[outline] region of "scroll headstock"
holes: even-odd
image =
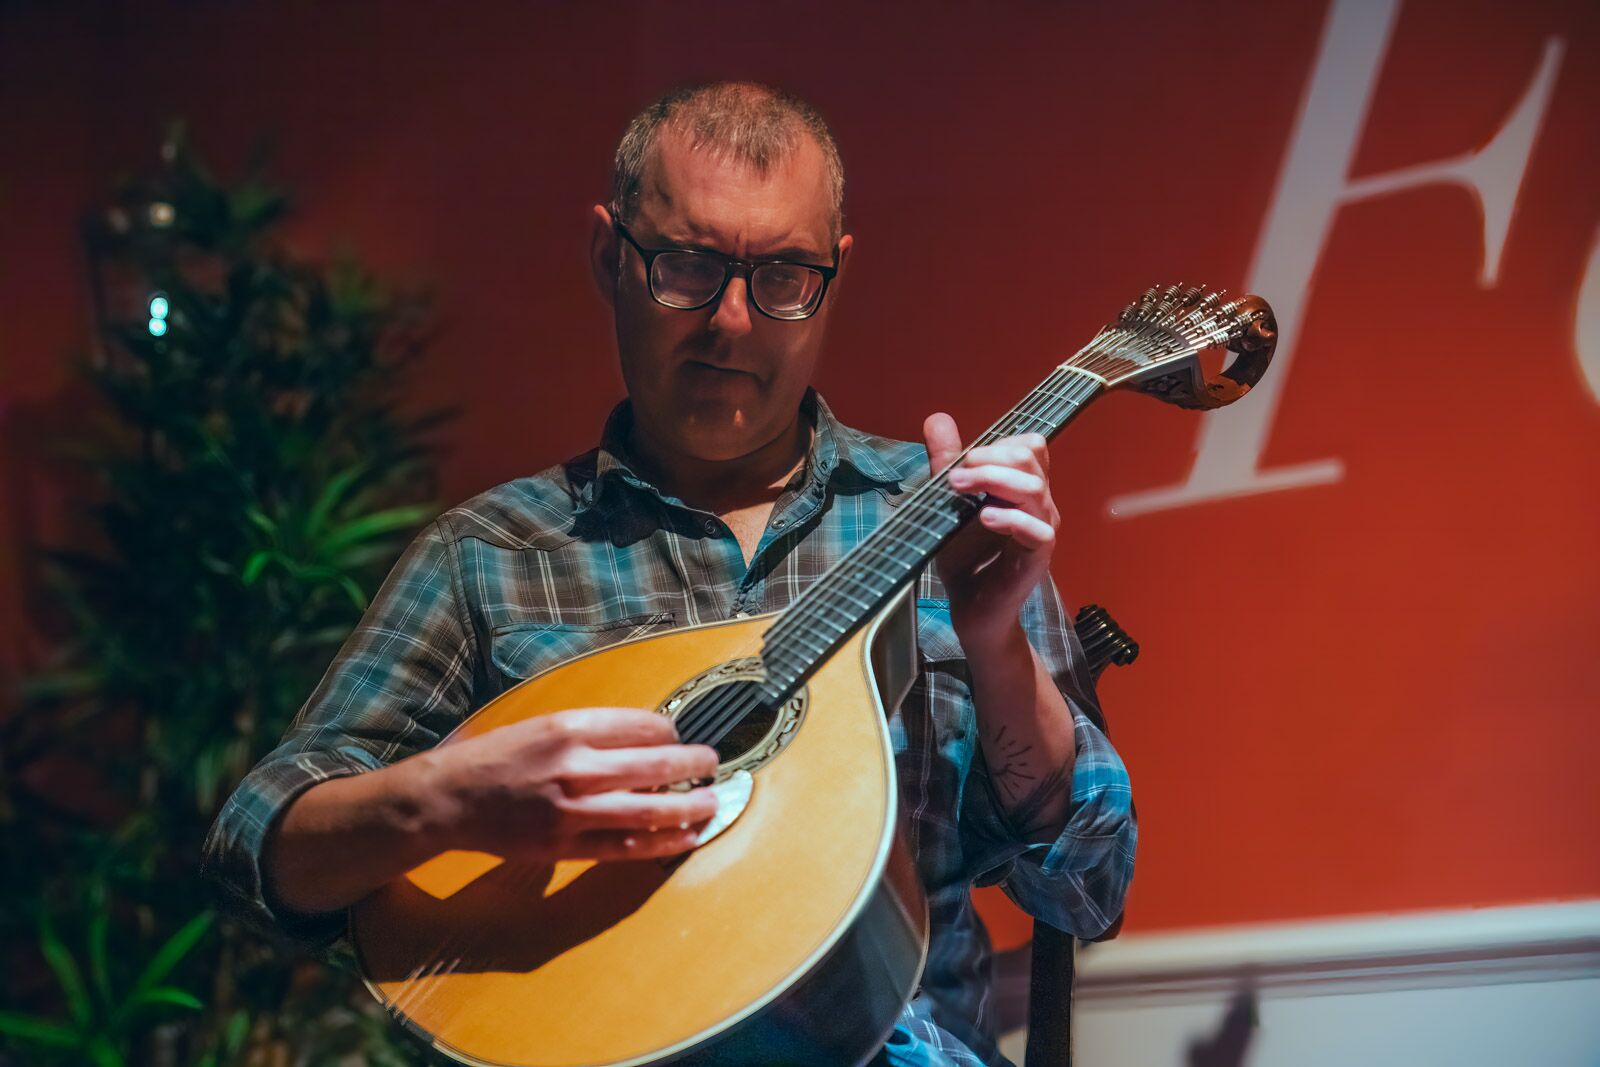
[[[1075,617],[1074,628],[1087,657],[1091,673],[1097,678],[1109,665],[1130,665],[1139,656],[1139,645],[1117,622],[1105,608],[1092,604],[1083,606]]]
[[[1276,322],[1270,306],[1258,295],[1224,300],[1224,292],[1199,286],[1176,285],[1148,290],[1066,365],[1101,377],[1108,387],[1126,385],[1182,407],[1205,410],[1224,406],[1244,395],[1264,375],[1278,340]],[[1207,377],[1197,353],[1215,347],[1223,347],[1236,355],[1217,375]]]

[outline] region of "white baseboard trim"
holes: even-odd
[[[1107,943],[1085,946],[1079,954],[1077,995],[1085,1007],[1096,1001],[1155,998],[1209,999],[1224,991],[1250,988],[1260,996],[1300,996],[1411,988],[1437,988],[1490,983],[1567,980],[1600,977],[1600,899],[1565,902],[1354,917],[1308,922],[1266,923],[1167,933],[1131,934]]]

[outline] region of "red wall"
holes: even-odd
[[[31,441],[73,419],[66,356],[86,340],[86,295],[75,220],[117,169],[149,161],[162,119],[181,114],[224,170],[241,161],[259,133],[276,131],[278,174],[301,198],[292,236],[310,253],[349,243],[390,277],[433,284],[448,328],[416,382],[418,396],[464,406],[445,471],[450,501],[587,447],[620,388],[606,319],[585,275],[586,208],[603,194],[610,149],[632,111],[673,83],[708,77],[759,77],[809,96],[834,123],[848,170],[847,227],[857,239],[819,386],[847,421],[910,437],[930,410],[951,410],[969,433],[986,424],[1149,283],[1185,279],[1239,287],[1258,263],[1274,204],[1331,13],[1323,4],[882,6],[618,5],[171,4],[6,5],[0,37],[9,136],[3,139],[0,383],[0,667],[38,662],[24,548],[61,531],[60,484]],[[1588,4],[1407,1],[1399,10],[1363,111],[1355,72],[1334,102],[1359,120],[1352,180],[1483,149],[1526,95],[1550,37],[1562,48],[1521,176],[1497,274],[1484,286],[1484,198],[1457,181],[1411,186],[1337,208],[1306,286],[1258,285],[1268,299],[1306,301],[1258,468],[1337,458],[1339,481],[1116,518],[1111,499],[1184,480],[1198,444],[1198,417],[1130,395],[1103,400],[1057,442],[1057,495],[1067,522],[1057,576],[1068,600],[1108,604],[1145,645],[1139,665],[1108,677],[1102,690],[1138,796],[1143,831],[1129,930],[1600,895],[1597,641],[1600,637],[1600,337],[1578,346],[1579,293],[1600,222],[1600,8]]]

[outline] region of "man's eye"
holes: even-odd
[[[694,283],[714,282],[721,279],[723,271],[722,265],[709,257],[694,255],[681,255],[663,258],[662,266],[676,278],[685,282]]]
[[[784,264],[776,264],[765,267],[763,280],[777,287],[788,287],[799,288],[803,287],[807,272],[802,268]]]
[[[775,264],[765,267],[757,276],[758,300],[769,310],[791,311],[809,305],[821,283],[821,275],[807,267],[785,264]]]

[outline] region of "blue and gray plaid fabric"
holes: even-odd
[[[626,457],[626,402],[607,421],[600,447],[541,473],[498,486],[443,514],[410,545],[277,748],[249,773],[223,809],[207,841],[205,864],[235,910],[267,930],[311,944],[329,943],[343,930],[343,913],[305,918],[277,912],[263,894],[261,855],[267,829],[301,791],[330,778],[375,769],[431,747],[473,711],[523,678],[578,653],[643,633],[781,609],[885,519],[928,471],[924,447],[861,433],[837,422],[819,396],[809,393],[805,405],[817,428],[807,461],[777,501],[762,540],[748,566],[733,532],[720,520],[661,493],[635,474]],[[999,883],[1029,914],[1084,937],[1100,934],[1120,912],[1133,867],[1136,836],[1127,773],[1112,746],[1083,711],[1097,701],[1084,657],[1052,583],[1044,583],[1024,607],[1023,622],[1030,639],[1074,710],[1077,745],[1069,820],[1054,837],[1029,841],[1009,825],[984,768],[966,670],[942,588],[929,568],[917,587],[923,671],[891,725],[908,834],[931,905],[931,943],[921,988],[877,1062],[902,1065],[1001,1064],[989,1004],[992,951],[969,897],[971,885]]]

